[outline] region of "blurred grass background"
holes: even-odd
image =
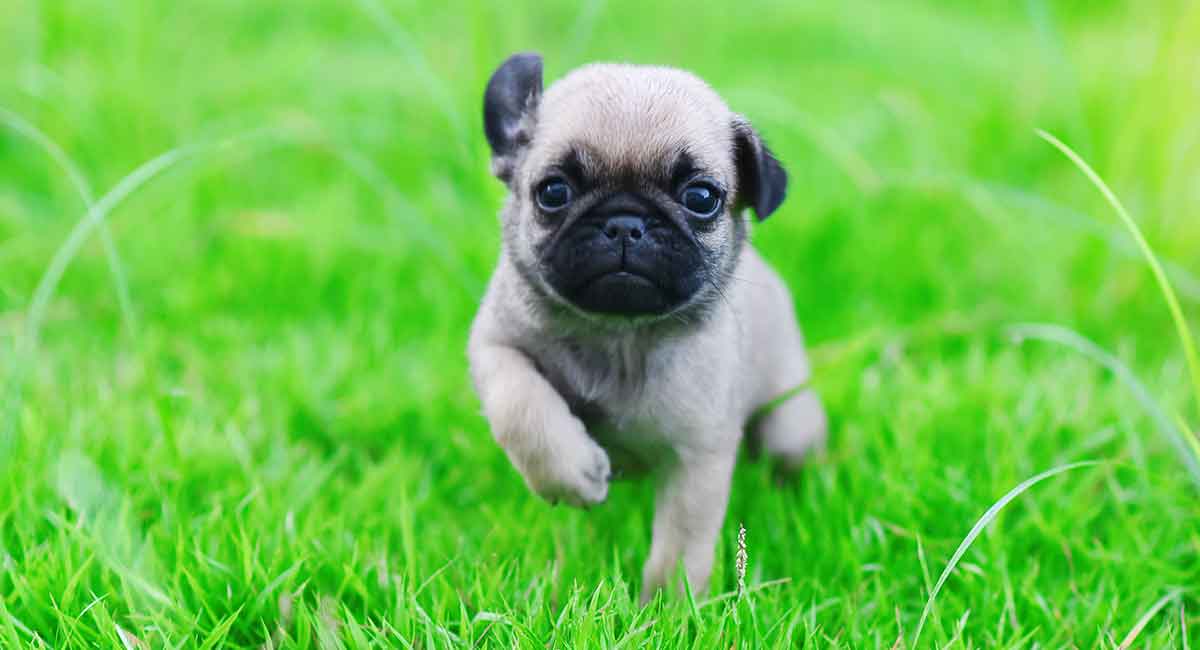
[[[1160,254],[1192,320],[1200,300],[1200,5],[1191,2],[765,3],[439,3],[398,0],[161,3],[148,0],[9,1],[0,6],[0,373],[0,639],[10,646],[289,647],[445,646],[662,647],[907,647],[935,577],[979,514],[1014,485],[1045,468],[1085,458],[1107,461],[1037,485],[1012,505],[967,554],[939,596],[920,645],[994,647],[1179,646],[1200,630],[1200,501],[1180,458],[1128,389],[1101,366],[1065,346],[1013,342],[1007,328],[1023,321],[1058,323],[1094,341],[1133,368],[1163,409],[1197,423],[1179,345],[1153,278],[1094,187],[1033,130],[1043,127],[1081,152],[1121,196]],[[490,436],[465,376],[465,333],[497,255],[500,184],[489,176],[479,113],[485,79],[508,53],[531,49],[545,55],[548,81],[589,60],[620,60],[683,66],[705,78],[757,125],[792,174],[789,201],[753,238],[792,287],[834,421],[830,451],[794,485],[776,489],[764,466],[740,465],[713,591],[733,589],[731,545],[740,521],[748,531],[752,584],[766,585],[738,604],[659,602],[642,611],[632,600],[649,540],[650,486],[618,483],[607,505],[589,514],[550,508],[528,493]],[[88,209],[81,194],[101,198],[143,163],[174,150],[157,174],[132,190],[73,257],[40,315],[30,306],[54,256]]]

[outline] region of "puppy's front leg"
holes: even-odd
[[[517,349],[505,345],[473,341],[470,350],[472,376],[494,436],[533,491],[552,503],[562,500],[582,508],[603,502],[607,495],[611,467],[606,452],[589,437],[582,422],[571,413],[564,399],[538,371],[528,357]]]
[[[697,593],[705,592],[711,571],[715,546],[727,509],[732,472],[736,458],[736,448],[685,454],[666,471],[657,496],[650,555],[643,572],[642,603],[647,602],[657,590],[669,584],[681,559],[691,588]]]

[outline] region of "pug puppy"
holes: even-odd
[[[754,419],[749,434],[758,447],[791,468],[825,439],[827,426],[822,404],[808,385],[811,371],[787,287],[747,242],[747,207],[762,221],[784,201],[788,176],[753,127],[697,76],[673,68],[597,63],[576,69],[543,91],[542,58],[529,52],[510,57],[493,73],[484,96],[484,123],[495,175],[510,191],[501,213],[503,240],[500,258],[471,331],[468,351],[473,382],[494,435],[530,488],[548,501],[588,507],[604,502],[612,477],[652,471],[659,481],[650,553],[644,569],[643,602],[671,581],[681,563],[694,590],[706,589],[717,538],[725,516],[736,455],[751,417],[766,404],[785,400]]]

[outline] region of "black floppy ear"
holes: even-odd
[[[787,173],[751,125],[742,118],[737,118],[733,124],[735,157],[738,179],[739,203],[753,207],[759,221],[763,221],[777,209],[785,199],[787,186]]]
[[[493,173],[505,182],[511,177],[514,156],[529,140],[532,123],[543,89],[543,70],[542,57],[535,53],[519,53],[509,57],[492,75],[484,94],[484,121],[485,133],[493,153]]]

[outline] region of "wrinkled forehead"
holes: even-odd
[[[682,160],[728,184],[734,183],[732,115],[719,96],[698,78],[678,70],[620,65],[583,67],[548,88],[541,103],[532,140],[530,171],[535,174],[563,159],[574,159],[591,173],[611,177],[625,175],[654,178],[672,174]]]

